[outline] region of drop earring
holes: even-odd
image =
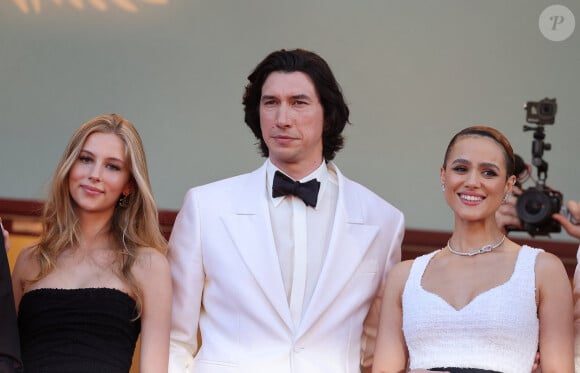
[[[124,208],[128,207],[129,203],[129,199],[128,197],[129,195],[122,194],[119,199],[117,205],[122,208]]]
[[[510,193],[506,193],[502,200],[502,204],[506,204],[509,201]]]

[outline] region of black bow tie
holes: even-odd
[[[302,199],[307,206],[315,207],[317,203],[317,199],[320,186],[320,182],[315,179],[313,179],[307,182],[303,183],[293,180],[279,171],[276,171],[274,177],[272,192],[272,197],[278,197],[290,194]]]

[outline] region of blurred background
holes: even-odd
[[[554,125],[545,125],[545,141],[553,147],[543,155],[549,166],[547,185],[562,192],[565,199],[580,199],[580,30],[561,42],[548,39],[540,30],[540,15],[552,2],[536,0],[488,1],[443,0],[436,1],[402,0],[297,0],[293,2],[273,0],[4,0],[0,4],[0,199],[43,200],[51,176],[70,135],[80,124],[101,113],[118,112],[136,124],[145,143],[153,187],[160,209],[178,210],[187,188],[255,169],[262,163],[254,139],[243,121],[241,99],[247,76],[258,62],[274,49],[306,48],[317,52],[329,62],[351,107],[351,124],[346,131],[346,145],[336,158],[337,165],[349,177],[365,185],[404,211],[408,228],[451,231],[453,218],[441,195],[439,174],[443,153],[451,136],[460,129],[473,124],[492,125],[506,134],[524,161],[531,162],[533,133],[522,131],[526,120],[524,102],[556,97],[558,106]],[[580,17],[580,1],[562,0],[573,16]],[[554,33],[561,24],[554,18],[551,26]],[[552,236],[568,241],[564,233]],[[570,27],[569,15],[563,23]]]

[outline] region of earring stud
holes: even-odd
[[[510,193],[506,193],[503,198],[502,200],[502,204],[506,204],[509,201]]]

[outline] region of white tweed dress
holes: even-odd
[[[415,258],[403,294],[402,303],[403,311],[403,331],[409,351],[411,369],[443,367],[474,368],[485,369],[509,373],[530,373],[538,346],[539,323],[535,295],[535,261],[540,249],[523,246],[518,254],[514,270],[508,281],[479,295],[463,308],[458,311],[436,294],[426,291],[421,285],[422,276],[430,260],[438,251]]]

